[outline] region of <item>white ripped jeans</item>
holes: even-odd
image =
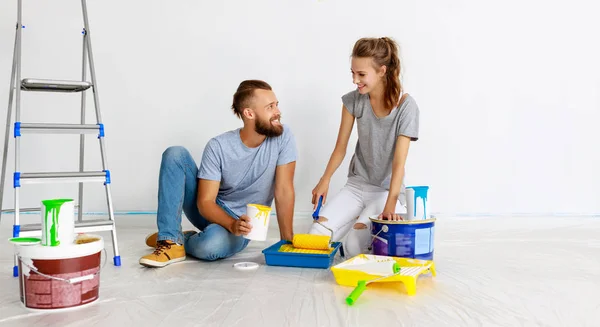
[[[368,184],[359,180],[354,177],[350,177],[345,185],[340,191],[332,197],[328,198],[326,203],[319,212],[319,216],[327,220],[320,223],[333,230],[333,237],[332,241],[337,242],[342,241],[346,256],[352,257],[362,253],[368,253],[368,249],[371,244],[371,222],[369,218],[381,214],[385,206],[389,192],[384,188]],[[312,223],[309,234],[326,235],[330,235],[330,232],[317,223]],[[405,194],[403,191],[399,197],[403,201],[397,200],[396,205],[396,213],[406,213]],[[366,225],[367,229],[357,229],[352,227],[359,222]]]

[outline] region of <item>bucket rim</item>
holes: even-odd
[[[378,218],[378,216],[373,216],[375,217],[369,217],[369,219],[373,222],[382,224],[386,224],[395,225],[395,224],[402,225],[412,225],[419,224],[434,223],[436,220],[436,218],[425,219],[417,220],[401,220],[397,221],[383,220]]]
[[[85,234],[99,239],[95,241],[81,244],[70,243],[65,245],[53,246],[44,246],[40,244],[17,246],[17,254],[19,257],[37,260],[56,260],[69,259],[92,255],[101,251],[106,247],[102,236],[94,234]]]
[[[249,207],[248,206],[257,208],[259,210],[265,210],[269,211],[272,210],[272,207],[256,203],[250,203],[245,206]]]
[[[45,199],[40,201],[45,205],[50,204],[54,204],[54,202],[68,203],[73,202],[74,202],[74,199],[70,198],[55,198],[51,199]]]

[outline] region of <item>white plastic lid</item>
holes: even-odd
[[[252,262],[238,262],[233,265],[234,268],[238,270],[254,270],[258,268],[260,266],[256,263]]]
[[[97,238],[99,239],[93,242],[81,244],[74,244],[74,243],[56,246],[42,246],[42,244],[18,246],[17,251],[18,255],[24,258],[31,259],[45,260],[77,258],[97,253],[104,249],[104,241],[102,237],[98,235],[86,234],[89,236]]]

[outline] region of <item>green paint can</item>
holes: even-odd
[[[72,244],[74,240],[74,203],[73,199],[52,199],[41,201],[41,209],[42,231],[41,245],[46,246],[55,246]]]

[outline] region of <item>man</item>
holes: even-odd
[[[233,97],[232,111],[243,121],[243,127],[219,135],[209,140],[204,151],[199,169],[188,151],[181,147],[170,147],[163,153],[159,178],[157,224],[158,232],[146,237],[146,245],[155,248],[154,252],[141,258],[140,264],[149,267],[163,267],[186,259],[186,254],[204,260],[217,260],[231,256],[243,250],[249,242],[243,235],[247,235],[252,228],[249,217],[245,215],[246,205],[252,203],[270,206],[275,201],[281,239],[292,240],[293,234],[292,226],[295,196],[293,181],[295,169],[296,151],[295,139],[289,128],[280,122],[281,115],[276,97],[269,84],[258,80],[248,80],[241,83]],[[182,209],[188,219],[199,231],[182,231],[181,224]]]

